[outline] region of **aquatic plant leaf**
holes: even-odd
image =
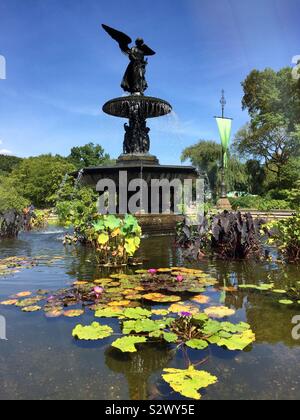
[[[220,324],[222,331],[223,331],[231,333],[241,333],[251,328],[249,324],[242,322],[238,324],[233,324],[228,322],[224,322]]]
[[[169,312],[172,313],[179,314],[183,312],[189,312],[192,314],[197,314],[199,311],[199,309],[200,308],[185,304],[174,304],[169,307]]]
[[[193,349],[203,350],[207,348],[208,346],[208,345],[207,341],[199,339],[194,339],[187,341],[185,344],[189,347]]]
[[[102,233],[98,236],[97,241],[99,245],[104,245],[108,243],[109,241],[109,235],[106,233]]]
[[[39,306],[29,306],[27,307],[23,307],[22,310],[24,312],[36,312],[41,310],[42,308]]]
[[[140,307],[135,307],[137,308],[128,308],[124,310],[124,315],[126,318],[138,320],[139,319],[147,318],[151,317],[152,314],[151,311],[149,311]]]
[[[221,324],[220,322],[213,320],[209,319],[205,324],[203,328],[202,327],[202,332],[207,335],[213,335],[217,333],[222,330]]]
[[[131,303],[131,301],[129,300],[121,300],[119,301],[115,301],[108,303],[108,306],[117,307],[129,306]]]
[[[279,303],[283,305],[292,305],[294,302],[291,300],[280,300]]]
[[[1,305],[6,306],[13,306],[17,304],[18,302],[18,300],[16,299],[10,299],[12,300],[8,300],[0,302]]]
[[[63,315],[66,317],[72,318],[74,317],[78,317],[84,314],[84,310],[77,309],[79,310],[70,310],[64,311]]]
[[[191,288],[187,290],[190,293],[201,293],[205,292],[205,288],[201,287],[194,287],[196,288]]]
[[[131,332],[142,333],[148,333],[160,330],[162,330],[167,327],[166,326],[166,320],[151,320],[147,318],[145,319],[136,320],[130,321],[125,321],[123,324],[123,333],[127,335],[131,333]]]
[[[224,306],[219,306],[213,307],[214,306],[207,308],[204,311],[209,317],[214,318],[221,318],[219,319],[226,317],[231,316],[235,314],[235,310],[229,308]]]
[[[118,318],[121,316],[123,316],[123,309],[120,307],[111,307],[102,309],[100,309],[95,312],[95,317],[100,318]]]
[[[41,297],[32,297],[34,298],[30,298],[19,301],[16,304],[16,306],[21,307],[32,306],[44,299]]]
[[[201,399],[201,395],[198,391],[202,388],[206,388],[211,385],[217,383],[218,379],[214,376],[205,371],[200,371],[196,370],[192,365],[187,370],[173,369],[164,369],[164,373],[162,377],[170,386],[174,391],[179,393],[185,397],[197,400]]]
[[[104,224],[106,228],[111,229],[109,230],[114,231],[115,229],[120,228],[121,224],[121,219],[118,218],[114,215],[108,215],[104,220]]]
[[[25,292],[21,292],[16,294],[15,297],[17,298],[21,298],[28,297],[32,295],[32,292],[26,291]]]
[[[254,333],[251,330],[247,330],[240,334],[236,334],[231,336],[231,338],[223,338],[223,336],[217,344],[219,347],[224,346],[229,350],[233,350],[231,351],[238,350],[243,350],[255,341],[256,338]]]
[[[45,314],[46,318],[57,318],[63,315],[64,312],[63,309],[57,308],[53,308],[55,309],[45,311]]]
[[[84,286],[89,284],[89,282],[85,281],[77,281],[72,284],[75,286]]]
[[[113,342],[112,346],[120,350],[121,352],[126,353],[126,352],[130,353],[137,352],[136,344],[140,344],[148,342],[146,337],[129,336],[125,336],[125,337],[120,338]]]
[[[159,309],[154,309],[151,311],[153,315],[160,316],[167,316],[169,314],[169,310]]]
[[[199,313],[194,315],[193,316],[193,320],[203,322],[201,321],[206,321],[208,320],[208,316],[204,313]]]
[[[174,333],[164,332],[163,334],[163,338],[166,342],[171,343],[176,343],[178,340],[178,336]]]
[[[171,295],[170,296],[161,294],[162,293],[148,293],[150,294],[145,294],[143,297],[144,299],[156,302],[163,303],[173,302],[177,302],[181,301],[181,298],[177,296]]]
[[[197,295],[199,296],[194,296],[191,300],[194,302],[196,302],[200,304],[207,304],[210,300],[210,298],[204,295]]]
[[[82,340],[98,340],[103,339],[109,337],[113,334],[113,332],[112,328],[106,325],[101,325],[97,322],[93,322],[90,326],[77,325],[74,329],[72,333],[72,336],[77,339]]]
[[[286,290],[280,289],[273,289],[272,292],[278,294],[285,294],[288,292]]]

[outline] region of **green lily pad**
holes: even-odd
[[[107,307],[109,308],[100,309],[95,312],[95,317],[98,318],[118,318],[122,316],[123,316],[123,309],[122,309],[118,307]]]
[[[30,298],[19,301],[16,305],[17,306],[22,308],[23,307],[32,306],[36,304],[42,300],[43,300],[43,298],[37,297],[32,297],[34,298]]]
[[[138,308],[128,308],[124,310],[124,316],[127,318],[132,319],[136,319],[136,320],[140,319],[147,318],[151,317],[152,313],[149,311],[140,307],[136,307]]]
[[[187,370],[173,369],[165,369],[162,377],[171,387],[175,391],[188,398],[198,400],[202,398],[199,392],[200,388],[206,388],[211,385],[217,383],[218,379],[207,372],[203,371],[198,371],[191,365]]]
[[[292,305],[294,302],[291,300],[280,300],[279,303],[283,305]]]
[[[112,343],[112,346],[118,349],[124,353],[129,352],[127,353],[132,353],[137,351],[136,344],[146,343],[147,339],[146,337],[128,336],[126,336],[119,339]]]
[[[280,294],[285,294],[288,292],[286,290],[280,289],[276,289],[272,290],[273,293]]]
[[[178,339],[178,337],[175,333],[171,333],[160,330],[158,330],[150,333],[149,336],[151,338],[161,338],[165,340],[166,342],[171,343],[177,343]]]
[[[208,347],[208,343],[204,340],[198,339],[194,339],[187,341],[185,344],[189,347],[193,349],[202,350],[206,349]]]
[[[167,325],[167,324],[166,320],[157,320],[143,319],[139,319],[141,320],[126,321],[124,322],[123,327],[123,333],[125,334],[129,334],[133,332],[138,333],[148,333],[156,331],[165,329]]]
[[[193,320],[196,321],[201,322],[208,321],[209,318],[208,317],[205,313],[199,313],[194,315],[193,316]]]
[[[220,339],[216,344],[221,347],[224,346],[229,350],[233,350],[231,351],[238,350],[243,350],[255,341],[255,335],[251,330],[247,330],[240,334],[236,334],[231,336],[230,338],[222,337],[219,335]]]
[[[181,301],[181,298],[177,296],[165,295],[164,295],[160,293],[150,293],[143,296],[144,299],[156,302],[163,303],[173,302],[177,302]]]
[[[90,326],[87,326],[77,325],[73,331],[72,334],[73,337],[80,340],[98,340],[106,338],[112,335],[114,333],[113,332],[112,328],[106,325],[101,325],[97,322],[93,322]]]

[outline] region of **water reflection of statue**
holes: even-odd
[[[129,57],[130,61],[123,78],[121,86],[125,92],[128,92],[132,94],[138,94],[143,95],[148,86],[145,78],[146,68],[148,61],[144,57],[155,55],[155,52],[147,46],[141,38],[138,38],[134,46],[130,48],[129,46],[132,42],[131,38],[125,34],[106,25],[101,25],[104,29],[113,39],[117,41],[120,47],[121,51]]]

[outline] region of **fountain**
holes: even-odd
[[[151,197],[151,180],[166,180],[170,182],[177,180],[183,182],[188,179],[196,180],[200,178],[198,171],[193,166],[171,166],[161,165],[157,157],[150,154],[150,129],[147,125],[147,120],[167,115],[172,112],[172,106],[164,100],[144,95],[148,85],[145,77],[148,61],[145,57],[155,55],[154,51],[146,45],[142,39],[138,38],[133,47],[129,47],[132,41],[128,35],[102,24],[105,31],[118,43],[121,50],[128,56],[130,61],[122,81],[121,86],[128,96],[119,97],[108,101],[103,107],[103,111],[108,115],[129,120],[124,125],[125,130],[122,153],[114,166],[104,166],[93,168],[85,168],[81,175],[83,184],[94,186],[102,179],[108,179],[114,181],[118,194],[120,190],[120,179],[126,171],[127,185],[133,180],[139,179],[147,183],[149,198]],[[160,232],[173,230],[180,218],[174,214],[165,214],[160,206],[159,214],[151,214],[151,205],[138,215],[144,230],[156,230]]]

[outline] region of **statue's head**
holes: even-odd
[[[143,46],[144,44],[144,40],[141,38],[137,38],[136,41],[136,46],[139,47]]]

